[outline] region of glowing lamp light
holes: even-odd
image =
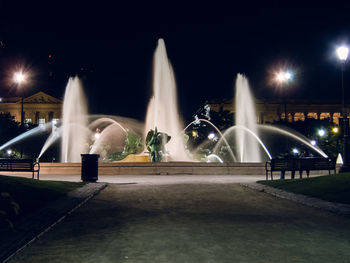
[[[192,130],[192,137],[198,137],[198,132],[196,130]]]
[[[311,142],[311,145],[315,146],[317,144],[316,140],[311,140],[310,144]]]
[[[15,83],[20,84],[23,82],[25,82],[26,78],[25,74],[22,72],[15,72],[13,76],[13,79]]]
[[[338,47],[336,50],[336,53],[338,57],[341,61],[346,61],[349,53],[349,48],[345,46],[340,46],[342,47]]]
[[[10,156],[12,154],[12,150],[10,149],[7,150],[7,155]]]
[[[210,133],[208,136],[209,139],[212,140],[217,136],[213,133]]]
[[[287,82],[291,80],[292,80],[293,76],[293,74],[291,72],[287,71],[282,71],[278,73],[277,72],[276,77],[277,81],[282,83],[283,82]]]
[[[281,71],[279,74],[278,72],[276,77],[279,82],[283,82],[284,80],[284,75]]]
[[[338,127],[335,127],[331,130],[335,133],[338,133],[339,131]]]
[[[299,152],[300,151],[296,148],[293,148],[292,152],[295,154],[298,154]]]
[[[321,129],[318,131],[318,135],[321,137],[325,136],[326,133],[325,130]]]

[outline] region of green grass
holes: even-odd
[[[291,192],[298,194],[303,194],[308,196],[315,197],[328,201],[341,203],[350,204],[350,173],[345,173],[341,174],[335,174],[324,176],[303,179],[285,180],[263,181],[259,181],[259,183],[273,187]]]
[[[19,205],[20,209],[19,217],[22,217],[43,207],[47,205],[51,202],[61,197],[65,196],[68,192],[80,187],[86,183],[65,182],[57,181],[40,181],[31,179],[16,177],[8,176],[4,176],[0,175],[0,193],[7,192],[14,200]]]

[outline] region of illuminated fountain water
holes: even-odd
[[[80,154],[88,152],[88,147],[87,142],[90,135],[90,131],[87,127],[87,105],[86,101],[85,96],[82,89],[82,85],[79,79],[77,77],[73,78],[70,78],[66,87],[66,89],[63,104],[62,120],[61,153],[61,162],[80,162],[81,158]]]
[[[173,70],[167,56],[165,45],[163,39],[159,39],[157,48],[154,55],[153,68],[153,95],[149,103],[147,111],[144,135],[145,137],[149,130],[157,127],[158,131],[166,133],[171,136],[171,140],[165,146],[166,149],[170,156],[170,160],[175,161],[185,161],[190,160],[185,148],[184,137],[182,132],[183,128],[178,109],[176,85]]]
[[[141,124],[137,121],[129,118],[125,118],[117,116],[105,115],[88,115],[85,97],[81,83],[77,77],[69,80],[66,89],[63,106],[63,117],[59,127],[53,126],[52,131],[41,150],[39,158],[57,141],[61,138],[61,162],[81,162],[81,153],[100,154],[102,161],[107,161],[108,154],[118,152],[122,152],[124,147],[127,130],[141,136],[142,132]]]
[[[251,94],[247,78],[238,73],[236,81],[235,103],[236,115],[236,125],[246,128],[258,137],[257,123],[256,120],[255,103]],[[235,134],[236,138],[236,148],[237,154],[240,162],[259,162],[261,161],[259,144],[257,140],[250,133],[249,135],[245,129],[238,129]]]
[[[279,153],[274,151],[271,155],[272,148],[274,148],[272,143],[268,143],[267,141],[272,141],[276,142],[277,137],[281,135],[281,139],[289,138],[293,142],[298,143],[310,149],[314,152],[324,157],[328,157],[321,149],[316,146],[312,145],[309,139],[295,131],[289,131],[279,127],[268,125],[258,125],[256,121],[255,103],[249,88],[248,80],[242,75],[238,73],[236,81],[235,110],[236,108],[236,125],[229,128],[224,132],[212,152],[220,157],[219,153],[222,146],[226,146],[228,143],[234,150],[234,156],[237,156],[239,162],[259,162],[271,159],[273,155],[275,156]],[[260,135],[263,131],[266,135],[267,140]],[[233,157],[230,161],[234,162],[236,161]]]
[[[69,79],[64,98],[62,122],[57,125],[45,124],[44,129],[37,127],[17,137],[0,147],[2,150],[15,143],[41,133],[45,130],[53,129],[40,152],[39,158],[57,141],[61,139],[61,162],[81,162],[81,153],[94,153],[102,155],[100,160],[107,160],[108,154],[122,152],[128,131],[145,137],[148,131],[157,127],[158,131],[168,133],[172,138],[165,148],[169,154],[168,161],[192,161],[187,152],[184,141],[184,132],[197,121],[205,122],[211,126],[219,136],[219,140],[211,151],[206,160],[212,162],[262,162],[276,155],[272,148],[272,144],[268,142],[271,138],[275,141],[276,136],[283,136],[300,143],[322,156],[327,157],[319,148],[312,145],[307,138],[293,131],[286,130],[273,126],[257,125],[256,121],[255,104],[249,88],[248,80],[239,73],[236,80],[235,106],[236,110],[236,125],[222,132],[209,120],[201,119],[192,122],[183,129],[177,103],[177,96],[176,85],[173,70],[167,56],[164,41],[160,39],[154,55],[153,74],[153,93],[148,106],[145,125],[132,119],[107,115],[88,115],[86,101],[81,82],[77,77]]]

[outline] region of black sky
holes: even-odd
[[[290,67],[295,70],[295,83],[288,88],[287,96],[291,98],[340,99],[340,73],[339,64],[334,55],[335,46],[340,43],[350,43],[350,3],[340,1],[316,2],[261,1],[257,3],[253,1],[227,4],[196,2],[186,3],[164,1],[159,3],[149,2],[141,4],[135,1],[124,3],[111,3],[112,1],[77,2],[53,1],[28,1],[23,3],[11,1],[0,1],[0,39],[5,44],[0,49],[1,81],[0,96],[7,96],[14,92],[6,82],[6,77],[16,65],[25,65],[33,74],[31,89],[25,92],[29,95],[41,90],[62,99],[67,78],[77,74],[82,77],[88,98],[91,113],[106,113],[143,119],[149,98],[151,94],[152,56],[159,37],[164,38],[169,56],[174,68],[178,85],[179,101],[185,119],[190,119],[192,115],[207,99],[232,97],[234,92],[234,81],[237,73],[244,73],[248,77],[254,93],[256,97],[280,97],[279,91],[269,83],[272,72],[279,66]],[[350,86],[349,69],[345,79],[346,86]]]

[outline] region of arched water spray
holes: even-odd
[[[40,127],[37,127],[30,130],[22,134],[21,134],[7,142],[0,147],[0,150],[2,150],[14,144],[30,137],[41,133],[46,129],[48,125],[51,125],[51,123],[47,123],[44,128]]]
[[[166,133],[171,136],[171,139],[165,147],[169,153],[171,160],[182,161],[189,160],[185,147],[184,139],[181,132],[182,128],[179,111],[178,110],[176,86],[173,70],[167,56],[165,45],[163,39],[159,39],[157,48],[154,54],[153,69],[153,94],[148,106],[145,125],[144,138],[145,138],[149,130],[157,127],[158,131]]]
[[[245,127],[254,134],[258,137],[257,125],[256,120],[255,103],[252,96],[250,92],[248,81],[246,77],[238,73],[236,81],[235,103],[236,115],[236,125]],[[260,153],[258,142],[256,139],[251,136],[246,136],[247,133],[242,129],[239,129],[236,134],[236,140],[238,156],[240,156],[240,162],[261,162],[261,158]]]
[[[89,124],[89,129],[93,131],[97,128],[101,127],[101,125],[106,126],[113,124],[114,124],[120,127],[125,134],[127,132],[125,128],[118,122],[110,118],[103,117],[96,120]]]
[[[264,129],[271,131],[278,132],[276,133],[282,134],[301,142],[302,143],[306,145],[316,152],[320,154],[322,156],[326,158],[328,157],[322,150],[317,147],[313,145],[312,145],[310,141],[297,135],[293,133],[277,127],[268,125],[259,125],[259,128]]]
[[[213,123],[208,120],[204,119],[198,119],[193,121],[186,126],[183,131],[184,132],[193,124],[199,121],[202,121],[207,123],[213,127],[220,136],[224,142],[227,147],[229,152],[231,156],[234,161],[238,161],[237,160],[233,152],[232,151],[230,146],[226,139],[221,132]]]
[[[269,158],[270,159],[272,159],[272,157],[270,153],[265,145],[260,138],[256,134],[246,127],[242,126],[240,126],[236,125],[236,126],[231,127],[227,130],[224,132],[223,137],[224,139],[226,136],[230,136],[229,134],[234,131],[236,130],[241,130],[248,133],[250,137],[251,135],[260,145],[262,147]],[[214,149],[214,152],[217,151],[217,147],[221,146],[220,145],[220,140]],[[239,131],[235,131],[237,132]]]
[[[42,158],[41,157],[51,145],[55,143],[61,136],[62,131],[61,128],[56,128],[55,130],[51,132],[50,136],[48,138],[45,142],[38,157],[38,158]]]
[[[123,149],[126,136],[126,130],[117,122],[112,122],[112,123],[103,129],[99,137],[95,140],[89,153],[92,154],[103,154],[101,153],[107,149],[103,148],[107,146],[109,147],[120,148],[116,151],[122,152],[122,148]],[[122,132],[119,131],[122,130]]]
[[[207,156],[207,162],[211,162],[210,159],[214,159],[220,162],[221,163],[225,163],[223,161],[218,155],[214,154],[211,154]]]
[[[88,146],[87,142],[88,138],[86,133],[84,127],[87,127],[87,106],[85,96],[82,89],[82,85],[78,77],[70,78],[69,79],[66,89],[64,98],[62,114],[62,130],[61,153],[61,162],[80,162],[81,158],[80,154],[87,153],[88,151]],[[71,124],[75,124],[74,126]]]

